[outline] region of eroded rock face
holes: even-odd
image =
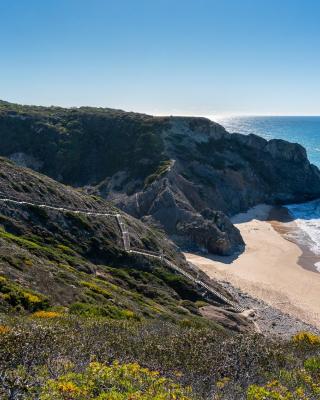
[[[320,174],[318,169],[309,163],[305,150],[302,146],[280,140],[267,140],[255,135],[230,134],[219,125],[202,118],[172,118],[170,127],[162,133],[168,157],[174,161],[169,171],[133,196],[121,200],[122,204],[118,204],[127,211],[145,220],[159,225],[180,244],[189,246],[193,244],[214,254],[228,255],[241,250],[244,244],[239,231],[233,226],[228,217],[260,203],[285,203],[308,200],[320,196]]]
[[[245,246],[238,229],[232,225],[229,219],[221,212],[217,212],[220,218],[227,222],[221,230],[214,220],[209,220],[202,218],[195,218],[191,223],[184,223],[182,222],[177,225],[177,233],[187,237],[202,249],[206,250],[210,253],[221,255],[230,255],[237,251],[241,250],[241,246]]]
[[[244,248],[244,243],[240,234],[237,228],[233,226],[228,217],[222,211],[215,211],[209,208],[205,208],[206,203],[202,201],[196,187],[174,171],[173,169],[166,177],[155,182],[145,190],[133,196],[122,203],[122,207],[132,214],[142,218],[143,221],[157,225],[163,229],[174,238],[176,242],[182,246],[193,247],[216,254],[225,255],[229,255]]]

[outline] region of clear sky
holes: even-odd
[[[215,115],[239,113],[246,114],[320,114],[320,0],[311,0],[0,0],[0,99],[27,104],[74,106],[84,105],[101,106],[158,114]]]

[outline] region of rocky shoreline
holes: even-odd
[[[223,286],[232,296],[235,300],[245,308],[255,310],[255,315],[253,318],[258,325],[263,335],[268,336],[275,336],[288,339],[298,332],[305,331],[312,332],[319,335],[320,334],[320,330],[315,327],[300,320],[271,306],[262,300],[255,298],[235,287],[226,281],[219,281],[219,284]]]

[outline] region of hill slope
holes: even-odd
[[[24,106],[0,102],[0,154],[10,158],[21,165],[30,167],[65,183],[85,187],[89,193],[100,194],[130,214],[161,227],[180,245],[204,248],[213,253],[230,254],[242,248],[244,244],[238,231],[229,221],[228,216],[261,202],[282,203],[312,199],[320,195],[320,174],[318,169],[309,163],[305,151],[300,145],[278,140],[267,141],[254,135],[229,134],[222,126],[204,118],[155,117],[116,110],[86,107],[71,109]]]
[[[117,319],[128,319],[161,318],[175,322],[185,320],[199,324],[210,323],[202,318],[198,307],[210,303],[220,307],[219,298],[213,296],[204,298],[199,286],[185,277],[180,275],[157,259],[126,252],[123,245],[123,240],[116,216],[119,211],[109,203],[99,198],[56,182],[31,170],[15,166],[11,161],[0,159],[0,312],[29,312],[56,307],[65,307],[69,313],[92,316],[104,316]],[[184,271],[196,276],[176,247],[160,232],[147,227],[138,220],[122,213],[122,218],[129,233],[132,248],[147,252],[164,252],[166,258]],[[246,321],[227,313],[224,324],[235,329],[246,329]],[[201,279],[210,284],[220,293],[229,296],[219,285],[201,274]],[[36,206],[38,204],[52,205],[52,208]],[[83,210],[81,213],[70,210]]]

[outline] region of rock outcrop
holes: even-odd
[[[320,196],[320,174],[318,168],[309,163],[305,149],[298,144],[289,143],[282,140],[266,140],[255,135],[230,134],[222,127],[206,119],[194,118],[171,118],[170,128],[163,133],[167,154],[173,162],[171,168],[152,183],[133,195],[115,199],[118,204],[132,214],[159,225],[180,244],[190,246],[195,245],[214,254],[227,255],[241,250],[244,244],[239,232],[231,223],[228,217],[260,203],[280,204],[308,200]]]
[[[253,322],[249,319],[239,314],[235,314],[227,310],[223,309],[211,305],[209,306],[205,306],[200,309],[201,315],[213,321],[217,322],[225,328],[231,330],[243,333],[252,333],[256,332],[256,328]]]

